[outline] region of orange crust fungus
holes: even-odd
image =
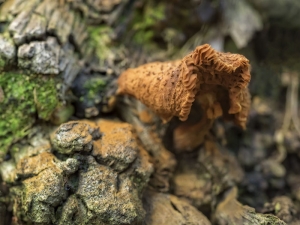
[[[196,49],[181,60],[170,62],[155,62],[146,64],[133,69],[129,69],[122,73],[118,80],[118,94],[127,94],[133,96],[142,102],[162,118],[164,122],[170,121],[173,116],[177,116],[182,121],[187,120],[193,103],[197,97],[205,93],[207,88],[211,86],[216,90],[219,86],[227,91],[229,99],[229,103],[228,114],[236,114],[235,122],[243,128],[247,118],[250,101],[247,100],[249,92],[248,93],[247,86],[250,80],[250,67],[248,59],[241,55],[237,54],[217,52],[210,45],[206,44],[197,47]],[[211,97],[211,102],[210,107],[206,109],[207,117],[213,119],[223,115],[221,104],[218,100],[217,93],[214,93]]]

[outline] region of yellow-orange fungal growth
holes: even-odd
[[[180,120],[185,121],[188,117],[193,103],[197,94],[201,94],[202,86],[211,85],[221,86],[227,90],[229,97],[229,114],[239,114],[237,120],[242,121],[247,114],[246,109],[249,102],[244,102],[245,98],[245,91],[250,80],[250,67],[249,62],[244,56],[237,54],[216,52],[210,45],[206,44],[196,48],[196,49],[181,60],[170,62],[155,62],[143,65],[137,68],[129,69],[122,73],[118,80],[118,94],[126,94],[131,95],[138,99],[146,105],[162,118],[164,122],[169,121],[173,116],[177,116]],[[219,103],[215,102],[213,108],[206,110],[210,117],[214,117],[222,115],[222,111]]]

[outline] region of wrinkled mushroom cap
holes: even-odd
[[[239,114],[237,120],[242,121],[248,113],[245,111],[249,109],[248,103],[250,104],[245,93],[247,93],[247,86],[250,80],[250,67],[249,62],[243,55],[217,52],[210,45],[206,44],[196,48],[196,49],[181,60],[170,62],[157,62],[146,64],[134,69],[129,69],[122,73],[118,80],[119,89],[117,94],[127,94],[133,96],[138,99],[150,108],[166,122],[170,120],[173,116],[177,116],[180,120],[185,121],[188,117],[193,103],[197,94],[201,94],[201,91],[205,85],[214,85],[221,86],[228,91],[230,108],[228,110],[228,114]],[[207,111],[210,117],[214,115],[222,115],[220,104],[215,101],[214,106],[215,112]]]
[[[166,122],[170,120],[173,116],[177,116],[182,120],[186,120],[189,114],[191,106],[194,100],[199,87],[197,84],[197,74],[193,74],[193,72],[185,62],[177,61],[173,62],[165,62],[167,63],[157,62],[146,64],[134,69],[130,69],[124,72],[120,77],[118,81],[119,88],[118,91],[119,94],[128,94],[133,96],[141,101],[150,108]]]

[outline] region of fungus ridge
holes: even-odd
[[[250,67],[249,60],[243,56],[238,54],[226,53],[218,52],[213,49],[210,45],[206,44],[205,45],[199,46],[191,53],[194,60],[195,65],[198,67],[200,75],[199,77],[200,85],[205,83],[206,84],[220,85],[226,88],[229,92],[230,104],[229,114],[234,114],[239,113],[242,109],[241,104],[243,101],[243,95],[241,94],[246,87],[250,81]]]
[[[181,73],[180,77],[182,77],[183,85],[184,89],[180,90],[187,93],[180,106],[179,119],[183,121],[187,120],[189,114],[196,95],[199,90],[199,86],[198,71],[194,64],[193,60],[192,60],[188,58],[186,60],[182,60],[181,65],[179,66],[181,69]]]
[[[185,121],[188,117],[193,103],[197,94],[201,94],[201,90],[207,85],[215,85],[224,87],[228,91],[230,106],[228,112],[230,114],[235,114],[235,120],[239,123],[244,123],[247,113],[249,101],[243,102],[245,98],[245,91],[250,80],[250,68],[249,61],[243,56],[238,54],[224,53],[216,52],[210,45],[206,44],[196,48],[196,49],[181,60],[170,62],[156,62],[143,65],[133,69],[129,69],[122,73],[118,80],[118,94],[127,94],[133,96],[142,102],[160,116],[164,122],[168,122],[173,116],[178,116],[180,120]]]

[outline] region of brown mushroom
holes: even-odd
[[[249,111],[251,103],[251,97],[248,88],[244,88],[240,89],[238,98],[236,99],[239,106],[239,111],[233,114],[230,114],[230,109],[231,105],[230,104],[232,101],[229,90],[222,86],[218,85],[213,85],[203,84],[200,91],[198,92],[196,102],[200,104],[205,111],[207,118],[211,119],[215,119],[218,117],[222,116],[225,120],[229,121],[233,121],[236,125],[244,129],[246,128],[246,124]]]
[[[241,95],[243,99],[240,104],[241,106],[241,111],[235,114],[230,114],[228,113],[230,106],[229,95],[228,90],[221,86],[217,85],[213,85],[203,84],[200,91],[198,93],[194,105],[200,105],[202,110],[202,114],[198,111],[198,116],[195,112],[188,120],[181,123],[174,129],[173,134],[173,147],[177,152],[193,150],[198,146],[203,143],[213,124],[214,120],[218,117],[222,116],[224,120],[228,121],[232,121],[238,126],[245,129],[248,115],[250,107],[250,97],[249,90],[246,88],[241,90]],[[198,110],[198,108],[193,106],[192,111]]]
[[[210,45],[207,44],[199,46],[192,52],[186,56],[181,61],[165,62],[157,62],[146,64],[134,69],[129,69],[122,73],[118,80],[119,87],[117,93],[131,95],[138,99],[146,105],[162,118],[164,122],[168,122],[173,116],[177,116],[182,121],[187,120],[192,105],[195,100],[197,94],[201,96],[210,85],[214,85],[216,90],[220,86],[228,91],[229,101],[229,105],[228,114],[237,114],[236,118],[236,122],[243,126],[248,107],[245,101],[248,93],[246,88],[250,80],[250,67],[249,62],[244,56],[237,54],[216,52]],[[215,118],[223,114],[221,107],[221,103],[217,101],[217,93],[212,93],[211,98],[212,102],[207,110],[207,114],[209,118]]]

